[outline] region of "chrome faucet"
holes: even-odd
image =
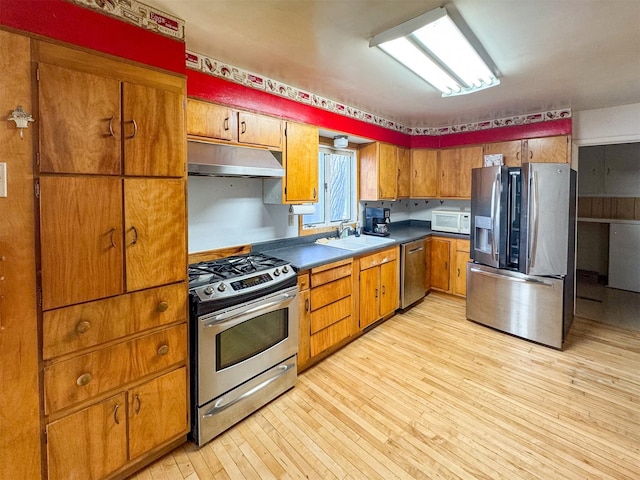
[[[348,237],[351,233],[355,234],[356,230],[345,222],[341,222],[339,225],[338,230],[338,237],[340,238],[344,238]]]

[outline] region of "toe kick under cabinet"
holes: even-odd
[[[35,41],[39,121],[36,190],[39,203],[39,302],[41,307],[43,402],[45,467],[49,479],[122,479],[184,441],[188,432],[187,286],[186,282],[185,79],[87,52]]]

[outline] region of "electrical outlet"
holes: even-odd
[[[0,162],[0,197],[7,197],[7,164],[4,162]]]
[[[290,227],[294,226],[294,216],[293,214],[289,214],[288,217],[288,223]]]

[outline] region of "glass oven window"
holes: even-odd
[[[216,371],[230,367],[265,351],[288,337],[288,309],[286,308],[247,320],[216,335]]]

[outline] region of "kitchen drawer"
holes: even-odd
[[[352,311],[352,297],[348,296],[324,307],[316,310],[311,313],[311,322],[310,331],[312,335],[323,329],[337,322],[350,315]]]
[[[45,415],[54,412],[121,386],[155,372],[160,371],[174,364],[186,361],[187,331],[186,323],[102,349],[48,366],[44,370],[45,402]]]
[[[456,239],[456,251],[469,253],[470,251],[470,241],[468,240],[462,240],[458,239],[457,241]]]
[[[309,289],[310,285],[310,276],[308,272],[303,272],[305,273],[299,273],[298,276],[298,287],[299,291],[301,291]]]
[[[342,320],[318,332],[310,337],[310,349],[312,357],[319,354],[329,348],[350,336],[353,330],[352,317],[348,316]]]
[[[360,258],[360,271],[365,270],[369,268],[383,264],[397,259],[398,255],[398,247],[393,247],[370,255]]]
[[[353,260],[350,259],[345,262],[336,263],[321,267],[317,269],[312,269],[311,278],[311,286],[316,287],[344,277],[351,276],[352,272],[352,264]]]
[[[152,328],[179,321],[186,321],[187,309],[187,289],[185,283],[180,283],[73,306],[43,312],[43,359],[48,359],[139,332]]]
[[[347,296],[350,296],[352,292],[352,281],[350,276],[349,276],[321,286],[320,287],[312,288],[310,292],[311,302],[311,310],[312,312],[327,305]]]

